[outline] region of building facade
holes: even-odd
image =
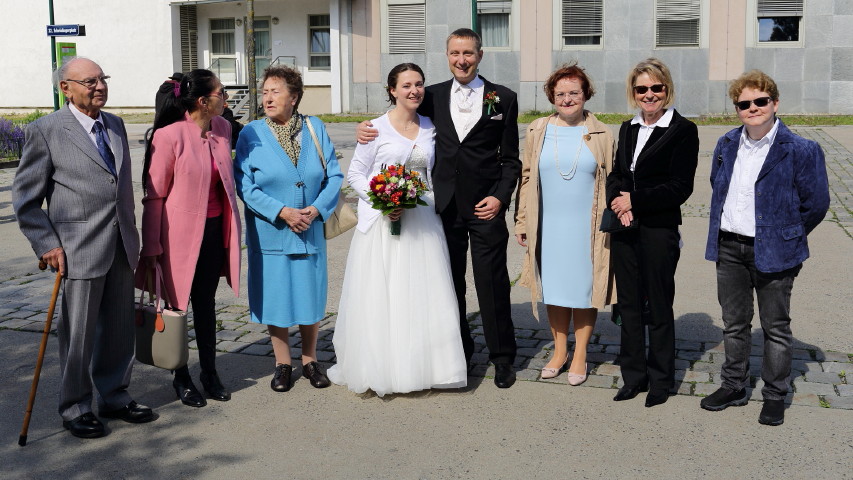
[[[301,110],[306,113],[381,112],[388,107],[384,88],[388,70],[400,62],[415,62],[423,67],[429,84],[451,78],[444,53],[446,36],[458,27],[474,27],[483,35],[485,56],[480,68],[482,76],[518,91],[521,111],[551,109],[541,87],[550,72],[563,62],[578,61],[594,79],[598,92],[588,105],[595,112],[628,112],[624,85],[628,70],[641,59],[656,55],[670,66],[676,86],[676,108],[688,115],[731,113],[733,108],[726,94],[727,82],[747,70],[759,67],[778,81],[785,113],[853,114],[853,0],[254,0],[254,30],[256,71],[271,63],[285,63],[301,70],[307,89]],[[172,72],[199,67],[214,69],[225,84],[235,89],[248,82],[247,2],[228,0],[130,0],[102,3],[95,9],[89,1],[65,0],[55,3],[55,24],[86,24],[87,36],[67,39],[77,43],[77,53],[97,60],[111,77],[111,107],[152,107],[155,88]],[[0,70],[0,80],[11,86],[26,78],[28,89],[12,89],[0,97],[0,108],[45,108],[51,104],[50,49],[44,26],[48,21],[47,2],[0,1],[0,6],[13,17],[0,36],[10,68]]]

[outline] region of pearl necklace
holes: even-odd
[[[561,170],[558,149],[558,133],[557,129],[559,128],[555,122],[554,141],[554,145],[553,154],[556,168],[558,173],[564,180],[569,181],[575,176],[577,170],[580,154],[584,144],[583,140],[588,133],[586,126],[583,126],[583,131],[581,135],[581,140],[577,149],[574,160],[570,168],[569,172],[565,173]]]

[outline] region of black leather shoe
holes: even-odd
[[[127,405],[119,409],[110,411],[101,411],[100,415],[105,418],[115,419],[119,419],[129,423],[146,423],[155,420],[155,416],[151,408],[137,403],[136,401],[132,401]]]
[[[612,400],[617,401],[623,401],[632,399],[636,397],[640,392],[644,392],[648,391],[648,387],[644,385],[645,386],[629,385],[624,385],[619,389],[617,393]]]
[[[271,381],[271,389],[277,392],[286,392],[290,390],[291,384],[292,366],[284,364],[276,364],[274,375]]]
[[[182,379],[177,377],[173,381],[173,387],[178,397],[184,405],[192,407],[203,407],[207,404],[204,398],[189,378]]]
[[[669,389],[652,388],[649,392],[646,398],[645,403],[645,407],[650,408],[664,403],[668,400],[669,396]]]
[[[759,417],[759,423],[770,426],[775,426],[782,425],[784,421],[784,411],[785,409],[784,400],[769,400],[765,399]]]
[[[219,401],[227,401],[231,399],[231,395],[225,388],[221,382],[216,371],[210,372],[206,372],[202,371],[200,375],[200,380],[204,390],[211,399]]]
[[[701,408],[711,411],[720,411],[725,409],[730,406],[745,406],[748,402],[748,396],[745,388],[736,391],[723,387],[721,387],[710,395],[704,398],[700,402]]]
[[[81,438],[98,438],[105,435],[105,431],[104,426],[93,413],[88,412],[69,421],[63,421],[63,427],[68,430],[73,436]]]
[[[494,383],[499,388],[509,388],[516,382],[516,374],[510,364],[496,364],[495,369]]]
[[[316,388],[326,388],[332,384],[320,366],[315,360],[303,366],[302,376],[310,380],[311,385]]]

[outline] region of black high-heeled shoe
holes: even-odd
[[[275,371],[271,383],[271,388],[275,391],[281,393],[289,391],[291,387],[291,377],[293,369],[291,365],[279,364],[275,366]]]
[[[232,395],[226,390],[218,376],[217,372],[215,370],[211,372],[202,371],[200,375],[200,380],[205,391],[211,399],[219,401],[229,401]]]
[[[184,377],[176,376],[173,381],[172,384],[178,397],[184,405],[198,408],[206,405],[206,401],[199,391],[197,389],[189,377]]]

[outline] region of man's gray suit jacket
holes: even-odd
[[[105,275],[112,264],[120,235],[130,268],[135,269],[139,253],[139,238],[135,223],[130,155],[126,131],[122,119],[106,112],[101,112],[115,159],[117,177],[113,176],[90,137],[66,105],[58,111],[41,118],[27,126],[25,132],[26,139],[21,159],[13,185],[13,206],[22,232],[26,236],[38,258],[56,247],[63,247],[66,255],[66,276],[72,279],[91,279]],[[46,200],[46,211],[42,206]]]

